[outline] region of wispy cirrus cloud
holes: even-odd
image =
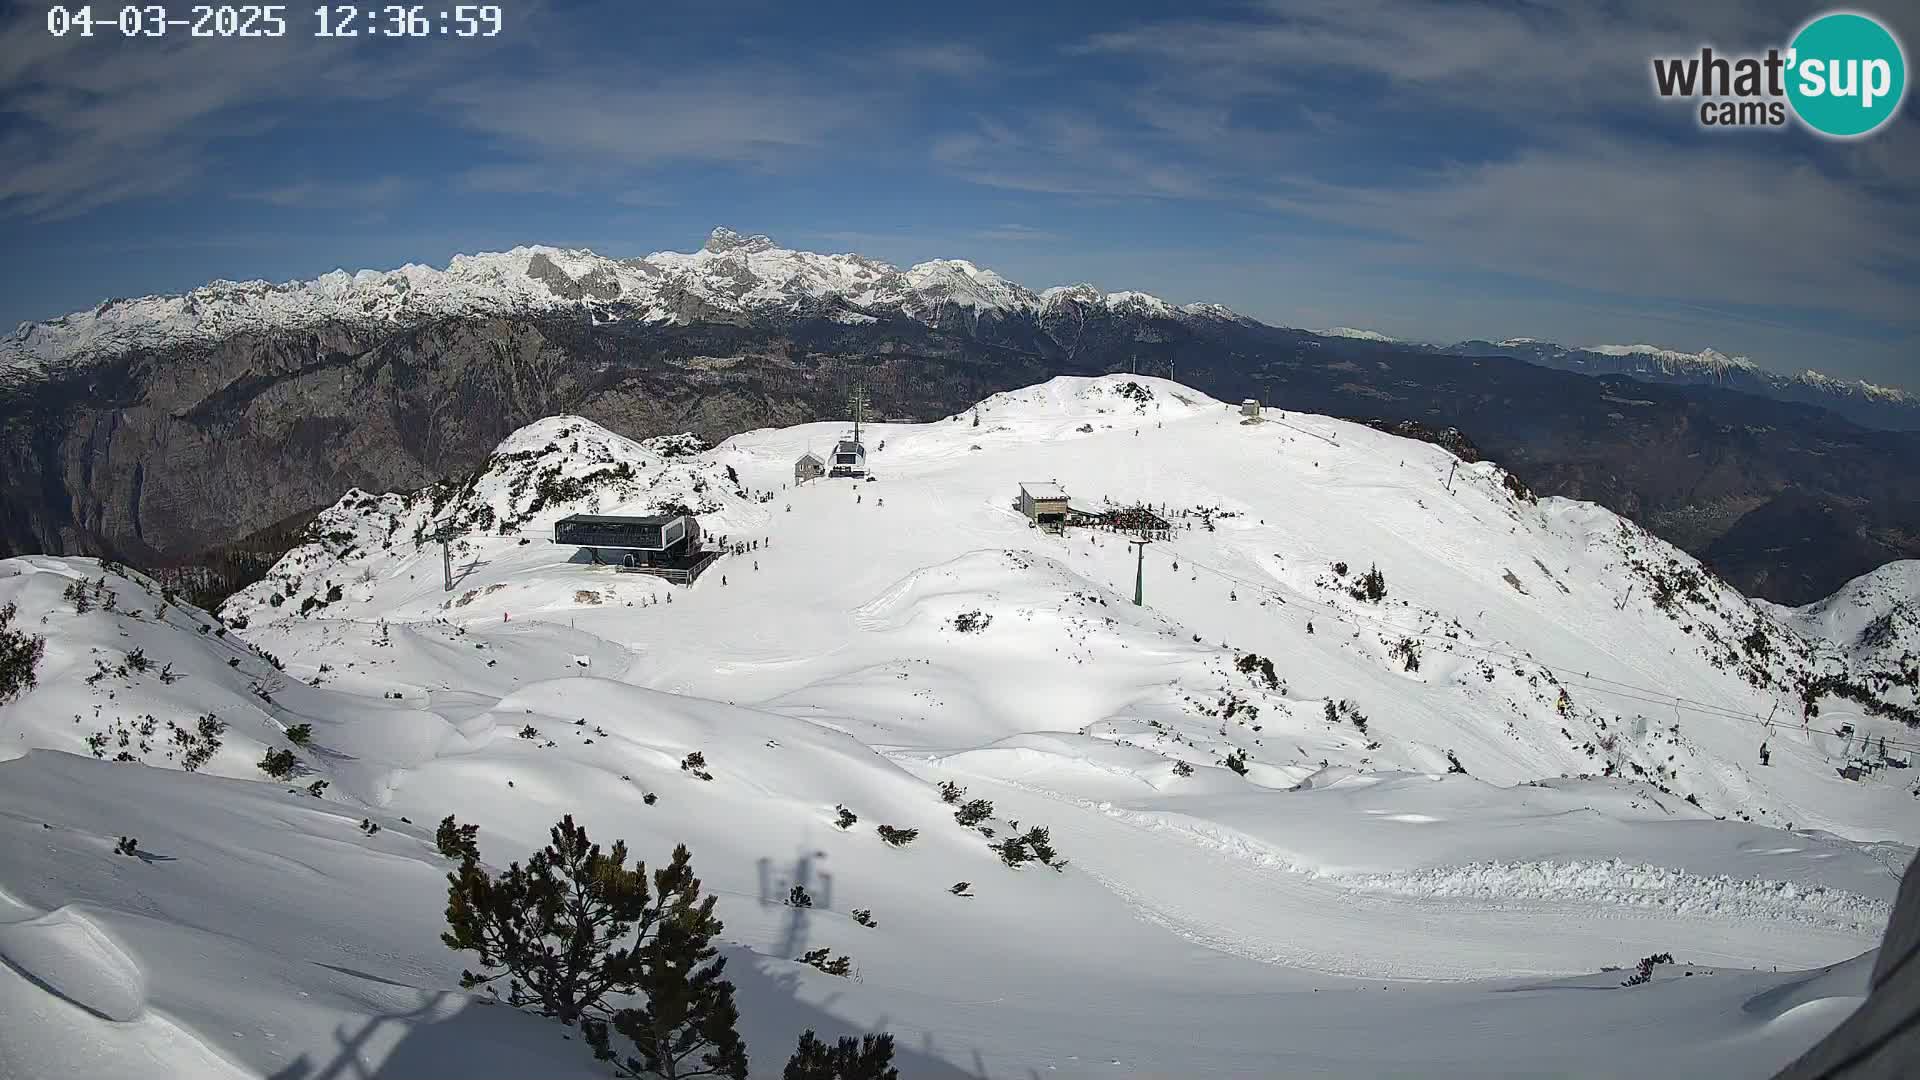
[[[306,180],[249,194],[248,198],[280,207],[306,209],[373,209],[388,206],[415,193],[420,187],[418,182],[405,177],[389,175],[365,181],[333,182]]]
[[[857,97],[797,82],[719,77],[661,79],[650,85],[610,87],[588,78],[565,75],[521,80],[472,79],[438,90],[430,99],[464,129],[496,139],[522,153],[547,154],[570,164],[593,163],[640,167],[676,162],[715,162],[742,165],[769,165],[790,154],[823,146],[827,134],[848,124],[863,112]]]
[[[1601,6],[1569,0],[1435,4],[1420,0],[1333,0],[1262,5],[1225,15],[1160,19],[1099,31],[1064,47],[1068,62],[1089,64],[1089,80],[1112,79],[1099,109],[1058,106],[1050,113],[987,111],[932,142],[930,163],[976,185],[1077,199],[1169,199],[1210,202],[1229,212],[1263,207],[1318,233],[1338,229],[1346,239],[1307,235],[1288,246],[1365,252],[1383,266],[1471,267],[1550,284],[1670,302],[1685,297],[1738,311],[1813,309],[1911,326],[1920,264],[1920,126],[1912,118],[1860,145],[1826,144],[1795,131],[1705,132],[1686,108],[1654,100],[1648,74],[1651,56],[1686,52],[1707,41],[1738,49],[1779,44],[1807,15],[1803,5],[1765,0],[1707,0],[1686,6],[1635,0]]]

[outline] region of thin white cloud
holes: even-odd
[[[1061,232],[1015,223],[1007,223],[987,227],[975,231],[970,235],[979,240],[1008,243],[1060,243],[1067,239]]]
[[[823,146],[828,133],[853,121],[862,111],[854,97],[766,78],[720,77],[663,79],[651,85],[610,87],[596,80],[569,75],[549,78],[474,79],[448,86],[432,95],[432,103],[447,110],[462,128],[502,140],[525,152],[551,154],[568,163],[595,162],[641,167],[686,161],[773,165],[786,155]]]
[[[307,209],[356,209],[365,210],[385,207],[412,194],[419,187],[416,182],[400,176],[384,176],[369,181],[340,183],[315,180],[307,180],[250,194],[249,198],[280,207]]]
[[[930,45],[909,45],[881,51],[878,60],[908,72],[954,77],[974,76],[988,70],[993,64],[985,50],[966,43],[950,42]]]

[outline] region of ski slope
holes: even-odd
[[[634,443],[572,416],[524,428],[475,477],[416,494],[347,494],[264,580],[212,615],[166,601],[156,585],[87,560],[40,557],[0,562],[0,599],[49,642],[37,684],[0,716],[0,1076],[326,1076],[599,1075],[582,1045],[456,988],[464,958],[439,945],[447,868],[430,835],[446,813],[477,824],[488,863],[524,858],[562,813],[653,861],[685,841],[720,913],[756,1075],[776,1076],[799,1030],[896,1032],[903,1076],[1759,1075],[1793,1058],[1856,1006],[1920,821],[1910,768],[1840,778],[1864,733],[1911,746],[1913,730],[1837,697],[1806,717],[1795,689],[1812,673],[1857,673],[1859,624],[1748,602],[1674,549],[1598,507],[1529,497],[1492,465],[1325,417],[1269,412],[1262,422],[1163,379],[1054,379],[934,424],[869,426],[871,481],[791,482],[792,460],[844,433],[836,423],[747,433],[711,449],[682,438]],[[595,565],[548,539],[558,516],[665,508],[697,511],[708,536],[758,542],[685,588]],[[1011,506],[1020,481],[1058,481],[1078,506],[1162,506],[1175,531],[1139,556],[1124,534],[1034,530]],[[1067,866],[1009,869],[940,797],[941,781],[993,802],[987,829],[1046,824]],[[226,725],[220,750],[190,774],[173,734],[211,713]],[[1614,968],[1664,950],[1682,962],[1632,990]],[[794,961],[819,946],[854,958],[856,978],[836,979]],[[278,747],[296,751],[299,775],[271,782],[254,763]],[[439,526],[456,525],[453,591],[443,591]],[[67,594],[83,578],[115,598],[81,613]],[[880,842],[880,823],[921,830],[906,848]],[[1386,595],[1363,600],[1354,583],[1377,565]],[[1891,577],[1858,604],[1905,602]],[[118,836],[138,835],[145,859],[112,854]],[[816,906],[781,903],[798,882]],[[680,767],[697,750],[712,780]]]

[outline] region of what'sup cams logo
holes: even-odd
[[[1652,59],[1654,87],[1660,97],[1699,99],[1699,123],[1709,127],[1778,127],[1786,124],[1790,113],[1814,132],[1837,139],[1868,135],[1888,123],[1900,107],[1906,91],[1906,61],[1900,42],[1886,26],[1870,16],[1853,12],[1829,12],[1803,25],[1786,49],[1771,48],[1763,55],[1723,56],[1706,47],[1696,55]]]

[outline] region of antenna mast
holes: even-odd
[[[434,538],[440,543],[443,557],[443,573],[444,591],[451,592],[454,587],[449,543],[460,535],[458,531],[451,523],[441,522],[437,528]]]
[[[867,393],[864,383],[855,383],[850,403],[854,421],[854,442],[859,443],[863,416],[867,403]]]

